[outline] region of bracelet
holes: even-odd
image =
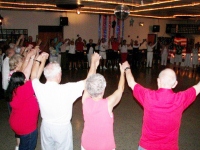
[[[41,61],[37,60],[34,61],[39,62],[37,63],[41,64]]]
[[[126,67],[124,71],[129,70],[127,69],[132,69],[130,67]]]

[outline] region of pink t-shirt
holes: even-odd
[[[31,81],[27,81],[25,84],[17,88],[13,95],[13,98],[11,102],[10,103],[12,109],[11,114],[9,120],[10,125],[12,129],[16,134],[21,135],[28,134],[35,130],[37,128],[37,124],[39,112],[39,108],[38,103],[33,90],[32,83]]]
[[[103,99],[98,101],[95,101],[90,98],[89,98],[84,101],[83,106],[84,123],[84,127],[82,137],[82,146],[87,150],[110,150],[115,149],[115,144],[113,132],[113,124],[114,120],[113,117],[111,117],[108,111],[108,101],[107,99]]]
[[[195,100],[196,96],[196,90],[192,87],[184,91],[179,92],[175,93],[170,89],[165,89],[161,88],[157,90],[152,90],[145,88],[138,84],[133,88],[133,94],[135,97],[144,108],[143,124],[142,129],[142,133],[139,144],[142,147],[149,150],[178,150],[178,143],[179,129],[180,127],[182,114],[185,109]]]

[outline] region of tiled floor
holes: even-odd
[[[114,124],[114,131],[117,149],[115,150],[137,150],[141,129],[143,111],[139,104],[135,101],[131,92],[126,83],[126,87],[122,99],[120,103],[114,110],[115,121]],[[196,100],[183,114],[180,132],[179,141],[180,150],[200,150],[200,96],[198,96]],[[8,122],[8,117],[9,117],[7,109],[6,104],[2,99],[0,102],[0,150],[14,150],[15,144],[14,134],[10,128]],[[145,86],[153,89],[157,89],[156,79],[161,68],[157,67],[152,68],[146,68],[134,69],[133,73],[137,82]],[[74,150],[80,150],[80,143],[81,135],[83,127],[83,122],[81,102],[79,98],[75,103],[73,109],[73,114],[72,121],[74,141]],[[175,91],[183,90],[197,83],[200,79],[200,72],[192,72],[192,70],[187,71],[185,70],[176,71],[178,78],[178,85],[175,89]],[[119,71],[113,70],[107,69],[109,70],[99,70],[98,72],[104,75],[107,81],[107,86],[105,96],[110,95],[116,88],[118,83],[119,75]],[[75,81],[86,78],[87,70],[80,70],[76,71],[63,71],[63,78],[62,82]],[[39,136],[36,150],[40,150],[40,138]],[[39,127],[40,125],[40,120],[39,121]]]

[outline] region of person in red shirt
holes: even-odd
[[[119,47],[120,43],[118,42],[117,38],[114,38],[114,36],[112,36],[109,42],[111,42],[112,50],[112,54],[113,52],[111,60],[112,62],[112,67],[115,69],[117,69],[117,66],[119,57],[118,50],[119,52]]]
[[[18,135],[20,139],[19,150],[23,150],[27,149],[31,150],[35,150],[35,149],[37,142],[37,137],[38,133],[37,126],[39,112],[39,108],[37,100],[34,93],[31,80],[26,81],[26,78],[23,72],[14,72],[11,77],[10,80],[6,93],[7,93],[8,100],[10,101],[11,111],[9,122],[10,125],[12,130]],[[37,57],[34,62],[35,62],[33,66],[32,73],[34,72],[37,76],[38,78],[40,77],[46,61],[48,57],[48,53],[43,53]]]
[[[134,96],[139,103],[143,106],[144,110],[142,130],[142,133],[139,144],[139,150],[179,150],[178,144],[179,128],[180,130],[181,119],[183,111],[193,102],[200,91],[200,82],[192,87],[188,88],[187,90],[176,93],[171,90],[177,85],[177,81],[175,72],[171,69],[167,68],[160,72],[157,80],[158,90],[153,90],[146,88],[135,82],[134,78],[130,69],[128,62],[123,62],[122,66],[125,70],[126,78],[129,86],[132,90]]]
[[[81,68],[83,68],[84,64],[84,48],[86,44],[84,40],[84,43],[81,37],[77,37],[79,38],[75,41],[76,49],[76,51],[78,63],[79,68],[83,67]]]

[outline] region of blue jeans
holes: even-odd
[[[24,135],[20,135],[20,141],[19,150],[35,150],[37,142],[38,131],[37,129],[35,130],[29,134]]]
[[[140,146],[139,145],[138,150],[147,150],[145,149]]]

